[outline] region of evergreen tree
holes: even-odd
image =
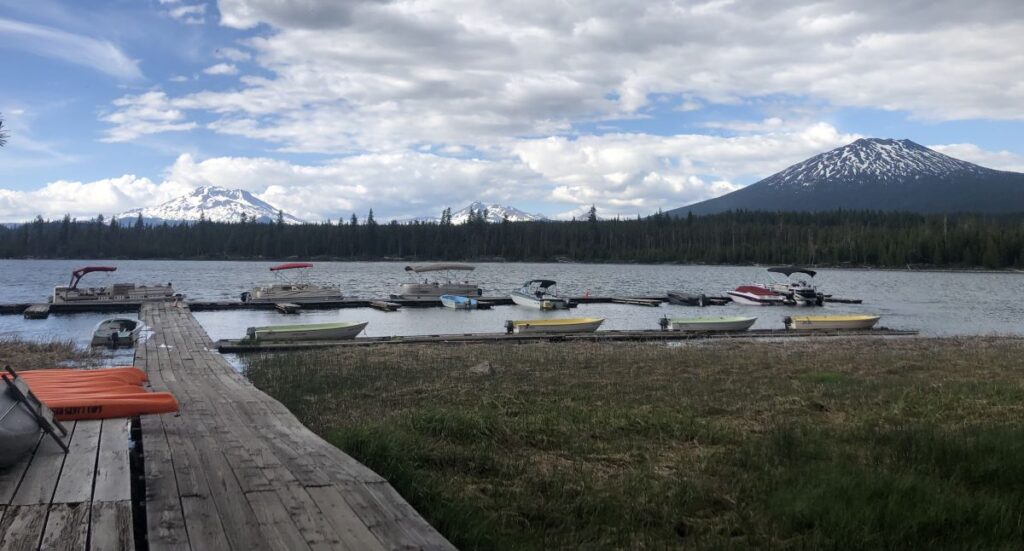
[[[284,217],[283,210],[279,209],[277,216],[276,222],[278,226],[283,226],[284,224]]]
[[[355,213],[352,213],[350,220],[350,226],[354,226],[353,227],[358,225],[358,219]]]
[[[9,135],[6,130],[3,119],[2,114],[0,114],[0,148],[6,145]]]
[[[589,210],[588,209],[588,214],[587,218],[589,222],[594,222],[595,224],[598,220],[596,206],[592,204]]]
[[[143,216],[141,212],[139,212],[134,225],[134,229],[137,231],[141,231],[144,227],[144,223]]]
[[[366,221],[366,225],[369,226],[375,226],[376,224],[373,213],[373,208],[369,209],[368,215]]]

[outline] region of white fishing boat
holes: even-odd
[[[133,346],[143,326],[142,322],[138,319],[124,318],[111,318],[103,320],[97,324],[93,332],[91,342],[91,346],[129,347]]]
[[[510,332],[518,334],[525,333],[576,333],[593,332],[597,330],[603,322],[604,318],[554,318],[552,319],[520,320],[513,320],[506,322],[506,329]]]
[[[560,296],[555,292],[556,281],[539,279],[526,281],[521,288],[511,292],[510,296],[513,302],[517,305],[545,310],[567,309],[572,307],[572,303],[566,298]]]
[[[166,285],[138,285],[131,283],[114,283],[109,286],[83,288],[78,285],[86,274],[97,272],[114,272],[118,268],[111,266],[88,266],[73,270],[69,286],[56,286],[50,300],[54,304],[130,303],[158,301],[171,301],[183,298],[181,294],[176,293],[170,283]]]
[[[723,316],[721,317],[679,318],[662,318],[661,323],[663,328],[674,331],[689,331],[700,332],[723,331],[747,331],[756,321],[757,317],[747,317],[735,316],[731,317]]]
[[[448,308],[466,310],[477,309],[479,305],[478,301],[475,299],[467,297],[454,295],[441,295],[440,298],[442,305]]]
[[[468,281],[457,281],[453,274],[457,272],[468,272],[476,269],[472,265],[456,263],[433,263],[406,266],[405,271],[415,275],[441,273],[445,275],[436,279],[425,278],[421,280],[401,284],[399,294],[391,295],[391,299],[438,301],[442,295],[448,295],[468,297],[477,297],[483,295],[480,287]]]
[[[257,341],[300,341],[339,340],[355,338],[366,326],[369,322],[333,322],[327,323],[265,326],[261,327],[251,327],[247,329],[247,339]]]
[[[251,291],[241,293],[242,302],[271,303],[309,304],[341,301],[344,297],[339,288],[329,285],[314,283],[308,280],[307,270],[313,268],[313,264],[294,262],[270,267],[270,270],[279,281],[267,286],[253,288]]]
[[[873,328],[880,321],[880,316],[868,315],[823,315],[821,316],[794,316],[785,318],[784,322],[787,329],[800,330],[865,330]]]

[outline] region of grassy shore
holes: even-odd
[[[1024,340],[979,339],[819,340],[796,342],[718,342],[677,347],[643,344],[519,344],[358,348],[254,357],[247,371],[253,382],[286,404],[306,424],[381,474],[454,544],[465,549],[656,548],[687,546],[718,548],[1021,548],[1024,534]],[[490,375],[469,372],[481,363],[491,367]]]
[[[80,349],[70,340],[54,340],[42,342],[37,342],[16,338],[0,338],[0,369],[8,365],[16,370],[46,369],[65,366],[72,364],[79,366],[89,365],[96,360],[89,350]]]

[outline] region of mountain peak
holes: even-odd
[[[279,209],[259,199],[248,191],[211,185],[198,187],[186,194],[156,206],[133,209],[120,214],[117,218],[135,218],[141,214],[145,222],[150,224],[195,222],[203,219],[214,222],[239,222],[244,214],[247,220],[262,223],[268,223],[277,221]],[[286,224],[301,224],[305,222],[284,212],[283,218]]]
[[[851,143],[814,156],[744,188],[723,196],[674,210],[674,214],[707,214],[732,210],[789,211],[819,211],[843,209],[924,212],[1024,212],[1024,174],[993,170],[945,155],[907,139],[863,138]]]

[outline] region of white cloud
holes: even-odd
[[[124,96],[114,101],[115,111],[101,116],[101,120],[113,124],[102,141],[109,142],[119,142],[130,141],[141,136],[163,132],[192,130],[197,125],[193,122],[185,122],[183,112],[171,106],[165,93],[161,91],[151,91],[142,94]]]
[[[70,181],[63,180],[50,183],[35,191],[14,191],[0,188],[0,219],[7,221],[26,221],[38,214],[49,219],[57,219],[68,213],[74,218],[85,219],[92,218],[101,213],[108,217],[113,213],[121,212],[140,204],[156,203],[188,191],[170,183],[156,184],[148,179],[130,175],[90,182]]]
[[[215,51],[216,57],[225,59],[236,62],[246,61],[252,58],[249,52],[234,48],[221,48]]]
[[[136,61],[131,59],[116,46],[110,42],[64,31],[59,29],[2,18],[0,18],[0,47],[21,49],[30,53],[54,58],[95,69],[121,79],[134,80],[142,77]]]
[[[235,65],[226,63],[221,63],[205,68],[202,72],[208,75],[234,75],[238,73],[238,69]]]
[[[1018,172],[1024,172],[1024,158],[1020,155],[1004,150],[996,151],[987,151],[974,144],[966,143],[958,144],[936,145],[927,146],[947,155],[993,169]]]
[[[515,137],[567,134],[575,123],[647,116],[653,94],[678,98],[678,110],[696,110],[713,103],[736,103],[779,96],[801,98],[827,105],[906,110],[916,117],[938,120],[985,118],[1024,120],[1024,91],[1016,76],[1024,72],[1019,36],[1024,36],[1024,2],[1004,2],[976,5],[953,1],[907,2],[836,0],[809,4],[793,0],[768,3],[743,0],[694,3],[677,1],[554,3],[544,0],[495,3],[444,0],[334,1],[220,0],[221,25],[240,29],[266,24],[268,30],[244,42],[268,76],[243,78],[238,89],[197,92],[172,98],[175,107],[215,113],[214,131],[269,141],[287,151],[324,152],[395,149],[429,143],[462,143],[482,146]]]
[[[204,24],[207,5],[205,4],[182,5],[178,4],[178,0],[171,2],[167,2],[161,1],[162,4],[167,3],[171,3],[175,6],[167,10],[167,14],[174,19],[186,24],[197,25]]]
[[[191,79],[188,77],[181,75],[177,75],[170,77],[168,80],[171,82],[178,83],[187,82]]]

